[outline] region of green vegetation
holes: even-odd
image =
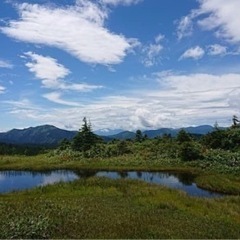
[[[84,153],[84,154],[89,150],[95,146],[97,142],[100,142],[100,138],[92,132],[91,128],[91,124],[87,122],[86,118],[84,118],[82,127],[78,133],[74,138],[71,146],[75,151],[79,151]]]
[[[46,146],[28,145],[20,145],[12,144],[0,143],[0,156],[3,155],[19,155],[32,156],[40,154],[42,154],[51,148]]]
[[[86,180],[78,180],[71,183],[61,183],[32,190],[18,193],[14,193],[0,196],[0,238],[109,238],[146,238],[239,238],[240,234],[240,197],[228,197],[217,199],[201,199],[188,196],[182,192],[159,186],[147,184],[142,182],[126,180],[111,180],[103,178],[90,178]]]
[[[0,155],[0,170],[43,170],[66,169],[79,170],[84,169],[107,170],[180,171],[193,173],[198,186],[208,189],[233,195],[217,199],[200,199],[188,196],[183,192],[137,181],[121,180],[110,180],[103,178],[92,178],[75,181],[71,183],[61,183],[23,192],[0,195],[0,238],[240,238],[240,128],[236,120],[232,127],[225,129],[216,128],[214,131],[202,137],[195,135],[191,135],[181,130],[175,139],[168,135],[149,139],[138,130],[134,140],[115,140],[103,143],[91,130],[91,126],[84,118],[84,123],[77,136],[71,141],[65,139],[58,148],[38,156]]]

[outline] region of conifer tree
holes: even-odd
[[[85,116],[83,119],[83,124],[77,135],[74,137],[73,142],[73,149],[77,151],[85,152],[89,150],[100,140],[98,136],[93,133],[91,127],[91,125],[87,120]]]

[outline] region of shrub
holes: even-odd
[[[218,149],[216,150],[212,149],[207,152],[206,153],[204,156],[204,160],[211,162],[215,162],[218,163],[232,167],[240,167],[240,152],[232,152]]]
[[[190,161],[200,159],[202,159],[201,149],[201,145],[193,142],[184,142],[180,147],[180,156],[181,160],[186,161]]]

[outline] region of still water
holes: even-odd
[[[194,196],[211,198],[212,197],[218,197],[222,196],[221,194],[205,190],[198,187],[194,182],[194,176],[190,174],[186,173],[155,172],[131,171],[120,172],[114,171],[92,171],[84,170],[80,171],[58,170],[53,171],[41,172],[19,171],[0,171],[0,193],[5,193],[15,191],[23,190],[45,185],[52,184],[59,182],[67,182],[75,180],[81,178],[86,178],[94,176],[101,177],[105,177],[113,179],[121,179],[121,178],[142,180],[149,183],[153,183],[184,191],[189,195]]]

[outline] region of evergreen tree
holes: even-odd
[[[142,142],[144,138],[142,134],[141,130],[137,130],[136,132],[135,139],[136,142]]]
[[[68,139],[64,138],[60,143],[59,148],[61,150],[65,150],[70,147],[70,141]]]
[[[188,142],[192,140],[190,135],[183,129],[181,129],[177,135],[177,140],[181,145],[181,143]]]
[[[100,141],[100,138],[92,132],[91,125],[87,120],[85,116],[83,119],[83,124],[77,135],[74,137],[73,142],[73,149],[77,151],[85,152],[89,150],[94,146]]]
[[[235,115],[234,115],[232,120],[233,122],[233,126],[231,127],[240,127],[240,121],[239,121],[237,116]]]

